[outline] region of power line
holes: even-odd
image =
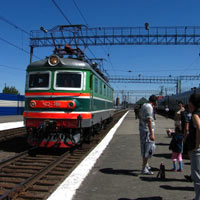
[[[62,10],[59,6],[55,1],[56,0],[52,0],[52,1],[62,15],[69,24],[72,25],[70,21],[66,16]],[[89,52],[93,55],[93,57],[97,58],[96,57],[92,51],[91,51],[89,47],[88,48]],[[74,3],[79,11],[80,13],[80,10],[75,2]],[[83,17],[82,13],[81,16]]]
[[[79,8],[76,2],[74,1],[76,0],[73,0],[73,2],[78,11],[86,24],[88,26],[87,20],[86,19]]]
[[[199,58],[199,56],[198,56],[192,61],[193,62],[184,69],[183,70],[182,74],[190,69],[190,68]]]
[[[80,9],[75,0],[73,0],[73,2],[79,13],[83,19],[87,26],[89,26],[87,21],[83,14],[82,13]],[[113,71],[115,71],[110,58],[107,53],[103,47],[104,46],[101,46],[104,52],[109,58],[109,62],[113,69]],[[96,58],[92,51],[88,48],[90,47],[87,47],[91,54]]]
[[[25,70],[18,68],[5,65],[0,64],[0,67],[4,67],[7,68],[21,71],[25,71]]]
[[[10,25],[16,29],[17,29],[29,36],[29,33],[27,31],[20,27],[15,24],[9,20],[2,16],[0,16],[0,20],[1,20]],[[1,40],[6,43],[10,45],[11,46],[12,46],[26,53],[30,54],[30,53],[22,48],[21,48],[14,44],[0,37],[0,41]],[[34,55],[35,58],[40,59],[40,58]],[[23,42],[23,39],[22,40]]]
[[[88,26],[87,20],[86,19],[79,8],[76,2],[74,1],[76,0],[73,0],[73,2],[79,13],[83,19],[87,26]],[[87,46],[88,51],[91,53],[94,58],[96,58],[95,54],[93,53],[91,49]]]
[[[0,20],[1,20],[12,26],[17,29],[18,29],[28,35],[29,35],[29,33],[15,24],[10,21],[4,17],[2,16],[0,16]]]
[[[55,1],[56,0],[52,0],[52,1],[62,15],[69,24],[72,25],[70,21],[66,16],[62,10]],[[89,52],[96,58],[93,52],[88,48]],[[74,2],[78,10],[79,10],[76,3]]]
[[[66,16],[62,10],[54,0],[52,0],[52,1],[59,11],[63,16],[67,22],[71,25],[72,25],[70,21]]]
[[[73,0],[73,2],[79,13],[83,19],[87,26],[89,26],[87,21],[83,14],[82,13],[75,0]],[[105,54],[107,54],[104,49],[103,46],[101,46]],[[89,47],[88,48],[89,50]],[[90,49],[90,51],[91,51],[91,50]]]
[[[28,54],[29,54],[31,53],[22,48],[17,46],[17,45],[14,44],[8,41],[1,37],[0,36],[0,40],[10,45],[11,46],[12,46],[18,49],[19,50],[20,50]],[[40,58],[34,55],[34,57],[40,59]]]
[[[20,47],[19,47],[16,45],[6,40],[1,37],[0,36],[0,40],[1,40],[6,43],[9,44],[9,45],[14,47],[28,54],[31,54],[29,52]]]

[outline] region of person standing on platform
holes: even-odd
[[[189,99],[189,106],[192,113],[192,118],[189,129],[189,134],[187,138],[191,148],[192,146],[192,150],[191,169],[191,173],[194,184],[195,195],[195,200],[200,200],[200,93],[196,93],[196,92],[192,94]]]
[[[148,159],[151,157],[155,150],[155,139],[154,130],[155,126],[154,117],[154,108],[156,107],[157,103],[157,98],[155,95],[151,95],[149,98],[149,102],[144,104],[143,105],[140,112],[140,119],[139,124],[140,140],[142,160],[142,174],[152,174],[154,173],[150,171],[150,167],[148,163]]]
[[[135,115],[135,119],[138,119],[139,118],[140,106],[141,105],[136,105],[134,109]]]
[[[191,159],[191,153],[189,153],[187,147],[190,148],[188,144],[187,143],[187,138],[189,134],[189,127],[191,123],[192,114],[189,109],[189,104],[186,104],[185,107],[185,111],[183,113],[183,120],[181,120],[182,128],[184,134],[183,145],[183,154],[188,154],[190,161]]]
[[[166,105],[165,110],[166,119],[167,118],[169,118],[169,109],[168,105]]]
[[[180,127],[176,127],[175,131],[171,131],[170,128],[168,131],[168,135],[172,137],[172,139],[169,146],[169,149],[172,150],[172,156],[173,166],[172,171],[177,172],[175,171],[183,172],[182,156],[183,142],[183,134],[182,134],[180,129],[178,128]],[[177,170],[176,162],[178,161],[179,165],[179,169]]]
[[[175,129],[177,127],[182,131],[183,131],[182,129],[181,120],[182,111],[183,113],[185,109],[183,106],[183,102],[181,101],[179,101],[178,104],[179,109],[178,110],[175,114],[174,123],[175,121]]]

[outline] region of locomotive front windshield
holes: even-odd
[[[49,86],[49,76],[50,76],[48,72],[44,72],[46,73],[35,73],[29,74],[29,81],[28,85],[29,89],[40,88],[48,88]]]
[[[57,72],[56,75],[56,88],[69,88],[80,89],[81,87],[81,73],[77,72]]]

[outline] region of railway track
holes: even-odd
[[[21,128],[17,128],[11,129],[0,131],[0,142],[6,141],[6,140],[21,136],[25,135],[26,134],[26,130],[25,127],[19,127]]]
[[[56,152],[55,150],[50,151],[49,149],[43,150],[35,148],[24,152],[17,155],[0,163],[0,200],[5,199],[17,199],[21,200],[26,199],[46,199],[55,189],[70,173],[80,162],[102,139],[114,125],[121,117],[125,111],[119,112],[114,115],[113,120],[107,127],[105,130],[101,130],[98,134],[96,134],[91,142],[87,144],[85,143],[80,147],[72,150],[72,149],[64,152],[60,150]]]

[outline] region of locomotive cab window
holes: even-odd
[[[50,72],[32,72],[28,74],[27,85],[27,89],[33,90],[34,89],[49,89],[50,85]]]
[[[82,73],[80,72],[71,72],[61,71],[57,71],[55,74],[54,87],[55,89],[74,90],[81,90],[82,88]]]

